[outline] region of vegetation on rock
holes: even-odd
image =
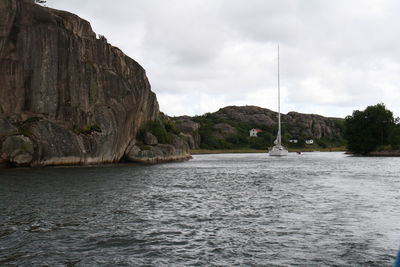
[[[207,113],[201,116],[197,116],[190,118],[186,116],[174,118],[178,126],[185,125],[190,125],[189,120],[193,123],[200,125],[195,132],[190,127],[181,127],[182,132],[193,135],[198,134],[199,135],[197,148],[214,150],[217,149],[252,149],[265,150],[273,145],[277,132],[277,113],[263,108],[252,106],[230,106],[221,109],[214,113]],[[314,149],[339,147],[344,146],[345,142],[342,136],[344,129],[344,123],[343,119],[333,118],[327,118],[317,115],[291,112],[286,115],[282,114],[282,139],[283,143],[293,149],[304,149],[309,148]],[[261,130],[256,137],[249,137],[249,131],[253,128],[257,128]],[[314,139],[314,145],[305,145],[306,139]],[[289,139],[296,139],[298,143],[290,143]]]
[[[273,137],[269,132],[269,127],[262,125],[251,125],[250,123],[242,122],[221,118],[212,113],[208,113],[202,116],[197,116],[192,119],[201,125],[199,131],[200,137],[201,139],[200,148],[207,149],[230,149],[245,148],[262,149],[267,147],[273,141]],[[219,129],[214,126],[221,123],[228,124],[237,131],[224,134],[223,129]],[[252,128],[258,128],[264,131],[258,134],[257,138],[249,136],[249,130]]]
[[[162,144],[171,144],[173,141],[173,136],[178,134],[179,136],[180,132],[176,127],[176,126],[174,122],[166,118],[162,118],[164,119],[149,121],[145,123],[144,123],[139,132],[139,133],[138,137],[139,141],[143,141],[147,132],[151,133],[153,135],[157,138],[158,142]]]
[[[95,132],[101,133],[101,129],[99,125],[95,124],[94,125],[90,125],[83,127],[83,128],[76,125],[73,125],[72,127],[72,131],[77,134],[82,134],[89,135]]]

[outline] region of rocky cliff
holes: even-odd
[[[184,133],[193,137],[194,143],[191,148],[233,148],[248,147],[264,149],[272,144],[275,138],[277,127],[277,112],[254,106],[228,106],[219,110],[214,113],[208,113],[202,116],[190,117],[186,116],[173,118],[179,129]],[[324,147],[345,145],[342,137],[344,128],[343,119],[337,118],[329,118],[313,114],[305,114],[294,112],[290,112],[287,114],[281,114],[282,122],[282,129],[284,137],[284,141],[288,142],[289,139],[294,138],[304,142],[307,139],[312,139],[319,142],[320,145]],[[261,128],[263,132],[258,140],[254,138],[249,138],[249,130],[253,128]]]
[[[113,162],[131,158],[123,156],[134,154],[130,149],[135,146],[137,134],[144,121],[159,120],[159,109],[156,97],[152,91],[144,69],[140,65],[117,48],[110,45],[104,37],[97,37],[88,22],[73,14],[40,6],[29,0],[0,0],[0,138],[1,160],[17,165],[40,165],[83,164]],[[159,148],[157,159],[135,157],[134,160],[151,162],[189,158],[188,148],[183,145],[175,150]]]

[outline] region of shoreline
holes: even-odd
[[[389,151],[391,150],[386,150],[384,151],[376,151],[367,153],[366,157],[400,157],[400,150],[395,150]]]
[[[351,156],[360,157],[400,157],[400,150],[383,150],[379,151],[375,151],[369,152],[365,154],[358,154],[350,151],[346,151],[346,154]]]
[[[193,155],[210,154],[221,154],[228,153],[232,154],[237,153],[267,153],[268,149],[263,150],[255,149],[194,149],[189,152]],[[320,149],[314,148],[309,148],[301,149],[299,148],[289,149],[289,152],[346,152],[346,149],[343,147],[338,147],[334,148],[318,148]]]

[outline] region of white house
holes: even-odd
[[[310,145],[314,143],[313,139],[309,139],[304,142],[308,145]]]
[[[257,137],[257,135],[260,131],[261,132],[263,131],[260,129],[254,128],[249,131],[249,135],[252,137]]]

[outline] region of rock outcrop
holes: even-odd
[[[255,106],[228,106],[218,110],[214,115],[222,120],[231,120],[241,122],[245,122],[251,124],[258,125],[262,125],[273,126],[278,123],[276,119],[277,117],[277,113],[270,110]]]
[[[1,0],[0,5],[0,142],[1,160],[16,165],[30,165],[89,164],[93,163],[118,162],[127,154],[131,153],[129,147],[135,144],[137,134],[143,122],[159,119],[160,114],[156,96],[151,90],[145,71],[140,65],[117,48],[110,45],[104,37],[97,38],[91,27],[90,23],[73,14],[40,6],[29,0]],[[182,157],[188,157],[188,151],[177,150],[182,153]]]
[[[177,136],[175,136],[170,144],[159,144],[155,145],[141,144],[133,144],[128,147],[127,152],[125,156],[125,160],[134,162],[151,163],[156,163],[174,161],[180,161],[189,159],[191,157],[189,153],[189,145],[184,139]]]
[[[252,128],[262,128],[274,137],[276,133],[277,125],[277,112],[254,106],[228,106],[221,109],[214,113],[210,113],[200,116],[191,118],[187,116],[173,118],[178,128],[185,134],[192,137],[194,144],[192,148],[196,148],[201,147],[206,139],[208,147],[213,146],[217,146],[224,147],[246,145],[241,143],[248,135],[248,131]],[[287,114],[281,114],[282,122],[283,134],[290,137],[303,140],[310,139],[327,139],[336,144],[343,142],[343,124],[344,120],[339,118],[329,118],[313,114],[305,114],[294,112],[290,112]]]
[[[305,114],[294,112],[290,112],[287,114],[281,114],[282,124],[291,135],[296,136],[305,136],[309,138],[313,138],[318,139],[322,137],[333,138],[340,136],[342,134],[341,129],[338,125],[344,119],[336,118],[329,118],[313,114]],[[254,106],[229,106],[219,110],[214,114],[219,118],[223,119],[249,123],[256,125],[254,126],[265,125],[271,127],[275,127],[277,124],[277,112]]]
[[[195,149],[199,148],[200,142],[200,136],[199,132],[200,124],[196,122],[193,121],[191,117],[187,116],[182,116],[178,117],[174,117],[173,120],[176,124],[177,128],[185,135],[188,141],[190,149]]]

